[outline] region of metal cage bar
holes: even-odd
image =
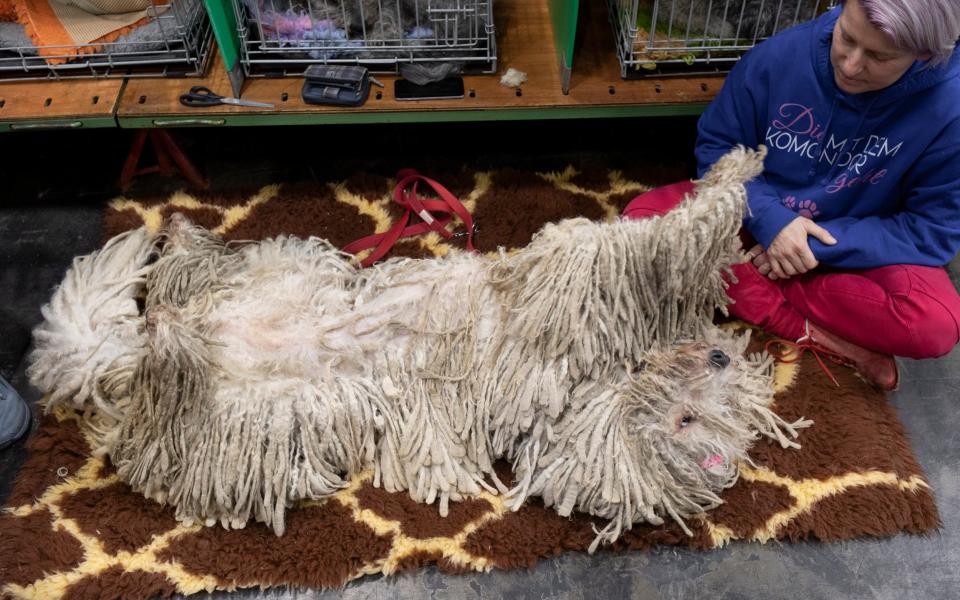
[[[237,31],[241,49],[241,61],[247,76],[300,76],[310,64],[360,64],[380,73],[398,73],[403,63],[460,63],[465,71],[491,73],[496,71],[496,45],[493,15],[493,0],[233,0],[237,19]]]
[[[115,42],[68,45],[36,45],[0,46],[0,79],[33,80],[53,80],[87,78],[166,77],[202,76],[208,64],[213,36],[211,25],[201,0],[172,0],[168,3],[151,6],[148,10],[149,21],[139,27],[151,28],[147,41],[125,40],[123,36]]]
[[[778,32],[815,17],[835,4],[835,0],[608,0],[610,19],[613,27],[617,54],[623,77],[705,74],[727,70],[750,48]]]

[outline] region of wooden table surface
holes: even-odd
[[[114,117],[125,81],[118,79],[92,79],[46,82],[0,82],[0,130],[70,128],[116,126]]]
[[[301,101],[302,78],[248,78],[241,97],[275,104],[273,109],[227,106],[190,108],[180,105],[179,96],[194,85],[204,85],[221,94],[230,95],[230,83],[218,51],[204,78],[132,78],[128,80],[82,80],[0,83],[0,129],[69,128],[116,125],[134,127],[295,124],[325,123],[567,118],[698,113],[714,96],[724,80],[717,76],[634,80],[622,80],[605,1],[589,0],[582,2],[578,37],[569,94],[562,93],[560,70],[555,52],[548,0],[497,0],[495,11],[498,51],[498,72],[494,75],[465,75],[465,98],[448,100],[402,101],[393,98],[393,76],[378,76],[387,86],[382,90],[373,86],[367,104],[356,108],[309,105]],[[511,67],[527,73],[528,80],[518,89],[499,84],[500,75]]]
[[[393,96],[393,76],[378,76],[387,86],[382,91],[374,86],[367,104],[357,108],[310,105],[301,100],[302,77],[276,79],[248,78],[242,93],[243,99],[274,103],[275,109],[227,106],[185,108],[177,100],[191,85],[202,84],[221,94],[230,95],[230,83],[219,55],[204,80],[130,80],[123,94],[117,114],[122,126],[158,126],[182,124],[218,124],[376,122],[566,117],[655,113],[698,112],[717,93],[723,78],[713,77],[670,78],[623,81],[604,1],[588,0],[581,15],[583,34],[575,57],[569,95],[562,94],[560,72],[555,52],[547,0],[498,0],[495,6],[498,50],[498,74],[464,76],[466,94],[464,99],[411,101],[396,100]],[[519,90],[499,84],[500,75],[511,67],[527,73],[528,79]]]

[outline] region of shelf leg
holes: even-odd
[[[179,173],[194,188],[209,189],[209,183],[200,173],[173,138],[169,131],[161,129],[140,129],[135,131],[133,141],[123,166],[118,184],[121,190],[126,191],[130,186],[134,178],[139,175],[158,172],[165,176],[173,176]],[[145,167],[139,167],[144,147],[148,138],[156,154],[157,164]]]

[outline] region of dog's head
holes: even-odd
[[[594,542],[616,540],[621,530],[641,521],[657,524],[671,518],[690,534],[684,520],[720,504],[719,492],[736,482],[740,462],[749,461],[748,449],[760,435],[777,439],[783,446],[798,446],[791,438],[806,422],[787,423],[770,410],[773,397],[771,358],[762,355],[744,355],[750,335],[736,335],[713,329],[706,331],[703,339],[645,352],[642,364],[622,383],[607,391],[594,384],[578,388],[567,416],[553,429],[548,449],[538,463],[531,493],[541,494],[548,505],[555,504],[564,516],[576,508],[612,521]]]
[[[691,514],[715,504],[717,492],[733,484],[737,476],[737,464],[747,458],[747,451],[758,435],[743,418],[750,405],[749,396],[769,399],[769,380],[749,376],[753,367],[733,342],[716,340],[680,344],[665,351],[650,352],[642,369],[624,391],[622,435],[635,454],[644,458],[638,466],[648,471],[652,478],[663,482],[670,495],[684,499],[682,514]]]

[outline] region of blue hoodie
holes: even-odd
[[[893,264],[940,266],[950,261],[960,248],[960,52],[955,50],[949,62],[929,69],[918,60],[896,83],[880,91],[851,95],[837,88],[829,55],[832,31],[841,9],[837,8],[812,21],[791,29],[758,45],[744,56],[731,71],[719,95],[700,118],[696,154],[700,176],[736,143],[754,147],[764,143],[769,150],[763,175],[747,184],[749,212],[744,224],[765,249],[788,223],[800,215],[810,218],[829,231],[839,243],[830,246],[808,236],[811,251],[822,264],[844,268],[868,268]]]

